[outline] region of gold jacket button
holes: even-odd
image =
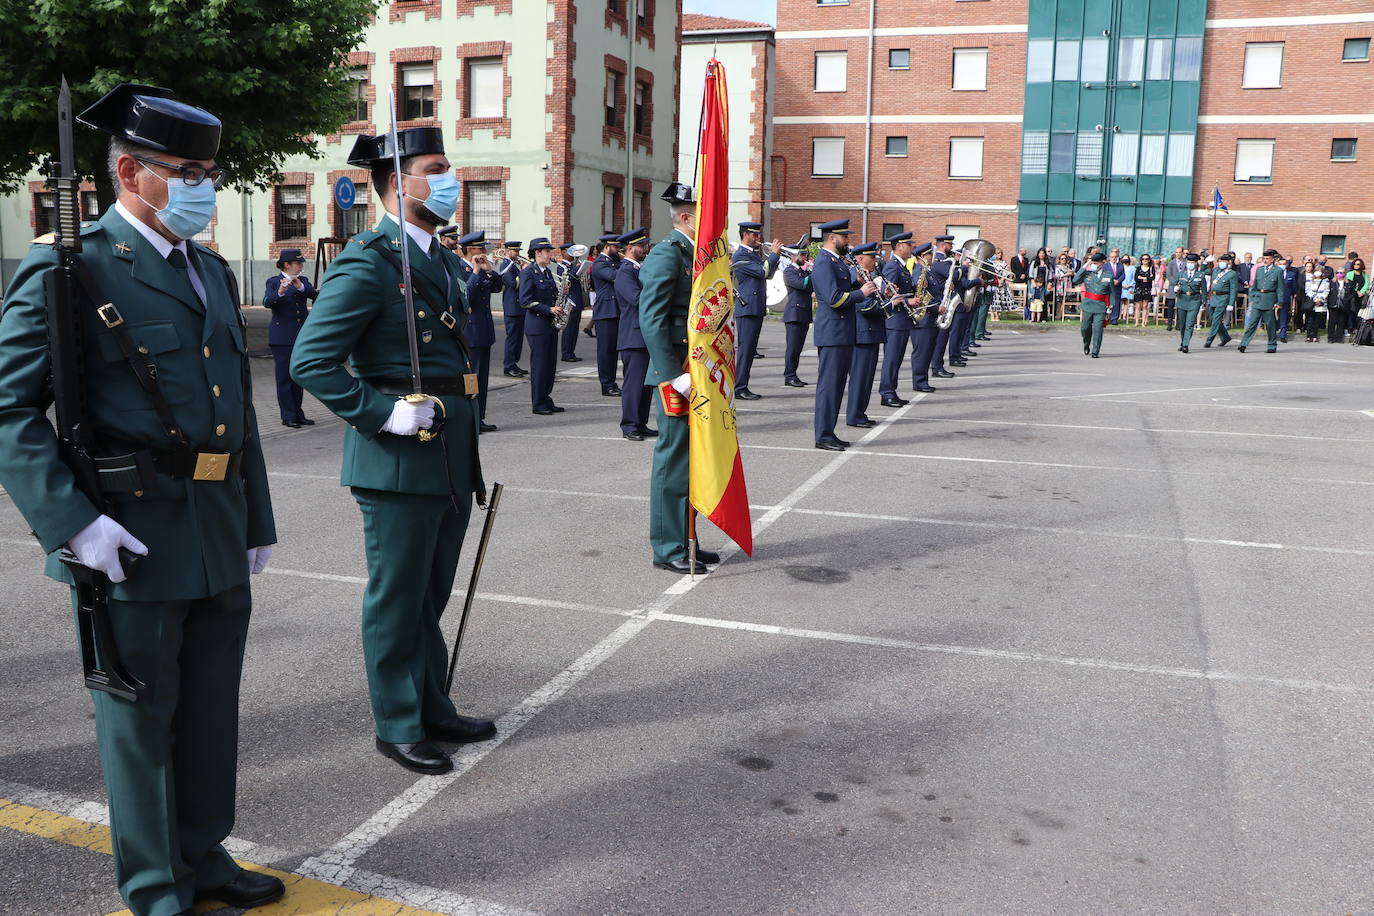
[[[417,317],[422,319],[426,317],[426,312],[422,310],[417,312]]]
[[[203,349],[203,354],[204,358],[209,359],[211,356],[211,349],[206,345]]]
[[[144,346],[140,346],[138,349],[138,352],[143,355],[148,355],[149,351],[148,347]]]
[[[212,392],[215,397],[221,397],[221,388],[217,385],[212,386]]]
[[[215,427],[215,436],[221,437],[225,435],[227,428],[224,424],[220,424]]]

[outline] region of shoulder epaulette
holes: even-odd
[[[373,230],[360,233],[352,237],[351,241],[360,245],[365,246],[369,244],[376,239],[385,237],[383,233]]]
[[[213,249],[198,243],[191,243],[195,245],[196,251],[200,254],[208,256],[219,262],[227,268],[229,264],[226,258]]]

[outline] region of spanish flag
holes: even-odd
[[[746,554],[752,556],[752,524],[737,434],[734,405],[735,385],[735,331],[729,248],[726,236],[728,193],[728,100],[724,67],[714,58],[707,63],[699,153],[696,226],[697,240],[688,326],[690,430],[690,503],[740,546]]]

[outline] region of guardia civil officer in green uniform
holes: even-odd
[[[687,329],[693,274],[696,208],[693,188],[674,181],[661,197],[670,204],[673,229],[665,239],[651,249],[640,270],[639,322],[650,360],[644,384],[654,386],[678,380],[686,373]],[[656,391],[659,436],[655,441],[650,488],[650,538],[655,567],[682,574],[693,572],[688,558],[689,422],[686,414],[669,414],[661,392]],[[719,563],[719,554],[698,549],[696,572],[706,572],[706,564]]]
[[[469,317],[460,257],[443,247],[433,234],[453,216],[459,190],[437,128],[413,128],[398,132],[402,175],[394,175],[390,136],[359,136],[348,163],[368,168],[385,212],[375,230],[354,236],[329,267],[316,304],[297,341],[291,366],[294,379],[346,422],[341,482],[350,489],[362,512],[369,577],[362,606],[362,640],[378,750],[407,769],[425,774],[450,771],[452,762],[432,741],[460,743],[485,740],[495,735],[493,722],[459,715],[443,688],[448,655],[439,621],[450,596],[474,494],[485,495],[478,454],[477,378],[462,330]],[[400,245],[409,245],[416,335],[424,390],[440,402],[412,402],[407,324],[400,275]],[[406,239],[396,219],[398,181],[406,209]],[[423,442],[418,434],[438,426],[439,437]]]
[[[243,909],[274,901],[284,893],[279,879],[240,869],[222,845],[234,822],[239,684],[251,606],[249,576],[265,568],[276,534],[252,401],[236,284],[224,259],[190,239],[210,223],[223,173],[215,164],[222,123],[206,111],[177,102],[165,88],[127,84],[118,87],[79,116],[78,122],[111,135],[108,162],[118,202],[81,231],[81,254],[99,302],[79,296],[87,412],[102,473],[101,508],[78,489],[45,415],[50,362],[43,276],[58,262],[50,238],[36,240],[7,289],[0,326],[0,480],[47,552],[47,575],[72,583],[55,552],[67,544],[82,565],[104,572],[111,582],[109,608],[117,648],[128,671],[148,687],[135,701],[93,690],[98,747],[109,800],[115,870],[121,894],[136,916],[190,914],[193,901],[208,897]],[[126,578],[117,552],[120,546],[146,557],[137,573]],[[142,387],[135,372],[152,375],[153,389]]]
[[[1212,275],[1210,294],[1208,301],[1210,324],[1210,330],[1203,348],[1210,348],[1214,339],[1220,336],[1221,340],[1220,346],[1224,347],[1232,340],[1227,326],[1229,309],[1233,308],[1239,291],[1239,277],[1233,266],[1234,255],[1229,252],[1218,257],[1218,266]]]
[[[1176,316],[1180,337],[1179,351],[1185,354],[1189,352],[1189,346],[1202,302],[1207,290],[1207,281],[1204,273],[1200,268],[1200,257],[1197,253],[1189,252],[1186,256],[1184,270],[1177,275],[1173,288],[1176,298]]]
[[[1104,327],[1113,280],[1100,269],[1106,260],[1106,255],[1099,251],[1093,254],[1089,261],[1081,267],[1073,279],[1073,285],[1083,284],[1083,290],[1080,308],[1080,325],[1085,354],[1095,358],[1099,357]]]
[[[1284,281],[1284,268],[1276,263],[1280,253],[1273,249],[1266,249],[1261,262],[1252,272],[1248,295],[1248,305],[1245,323],[1245,329],[1238,347],[1239,352],[1244,353],[1259,324],[1264,323],[1268,339],[1266,353],[1276,353],[1278,341],[1276,316],[1280,288]]]

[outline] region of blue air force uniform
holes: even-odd
[[[523,349],[525,314],[519,303],[518,292],[519,262],[511,258],[503,258],[497,265],[497,274],[502,283],[502,298],[504,335],[503,372],[508,375],[524,375],[524,371],[518,365]],[[521,242],[507,241],[505,247],[519,251]]]
[[[794,262],[783,267],[787,297],[783,316],[786,338],[784,362],[784,381],[788,386],[801,387],[807,384],[798,377],[799,361],[814,314],[814,306],[811,271],[803,269]]]
[[[753,394],[748,390],[752,365],[767,308],[766,301],[766,282],[778,268],[779,256],[775,251],[766,255],[742,245],[732,254],[731,271],[736,298],[735,311],[737,339],[736,352],[736,395]],[[738,224],[741,231],[762,231],[762,224],[757,222],[742,222]]]
[[[623,436],[634,439],[642,438],[651,433],[647,425],[652,393],[645,383],[649,362],[648,348],[641,330],[639,314],[639,302],[642,285],[640,279],[640,264],[626,255],[617,271],[614,287],[620,311],[617,346],[624,369],[624,377],[621,393],[622,414],[620,424]],[[648,244],[648,231],[642,227],[620,237],[620,242],[627,247],[633,244]]]
[[[282,424],[299,425],[309,422],[302,412],[303,389],[292,380],[289,371],[292,349],[309,312],[309,302],[320,294],[303,274],[293,280],[284,273],[266,279],[262,304],[272,312],[268,341],[274,359],[277,400]],[[299,248],[284,248],[276,264],[280,270],[287,262],[305,262]],[[302,285],[299,289],[294,285],[296,280]],[[287,284],[286,289],[282,291],[283,282]]]
[[[867,415],[866,411],[870,401],[880,348],[886,337],[886,317],[876,296],[866,299],[856,310],[855,344],[849,371],[849,396],[846,422],[849,426],[862,427],[876,425]],[[854,249],[854,255],[876,254],[877,243],[870,243]],[[854,287],[860,285],[855,278]]]
[[[556,371],[558,331],[553,325],[554,317],[551,311],[557,301],[557,286],[554,276],[555,265],[551,260],[547,267],[532,263],[521,271],[519,278],[519,302],[526,315],[525,333],[530,347],[530,377],[532,410],[541,414],[555,412],[555,406],[551,396]],[[542,250],[552,250],[553,246],[545,239],[536,239],[530,243],[530,254]]]
[[[846,444],[836,436],[834,429],[852,359],[856,336],[855,311],[865,303],[865,297],[855,289],[855,281],[848,265],[829,249],[822,249],[817,256],[812,275],[817,301],[814,334],[819,360],[814,419],[814,440],[817,447],[829,450],[843,450]],[[821,225],[821,235],[849,233],[848,220],[837,220]]]
[[[949,327],[942,329],[938,328],[938,307],[944,296],[947,282],[955,284],[955,293],[961,289],[961,279],[953,258],[942,252],[937,251],[929,268],[927,288],[932,297],[932,308],[928,314],[935,332],[933,349],[929,363],[929,371],[936,375],[950,375],[944,364],[945,354],[954,326],[952,322]],[[937,242],[952,241],[953,236],[939,236]]]
[[[577,339],[581,328],[581,321],[587,302],[588,292],[577,277],[576,272],[579,262],[565,255],[571,243],[559,246],[565,257],[559,262],[562,268],[569,272],[570,282],[567,305],[569,311],[567,323],[560,336],[561,358],[565,361],[580,361],[576,354]]]
[[[616,274],[621,262],[620,258],[604,252],[593,261],[592,274],[593,289],[596,295],[593,305],[593,320],[596,336],[598,378],[603,395],[619,394],[617,382],[617,358],[619,306],[614,287]],[[609,245],[618,244],[619,234],[612,234],[602,237],[601,241]]]

